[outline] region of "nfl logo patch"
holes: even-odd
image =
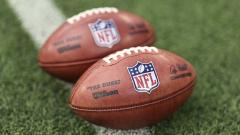
[[[154,66],[152,62],[146,63],[144,63],[137,61],[137,64],[135,66],[127,68],[131,78],[133,84],[136,91],[139,92],[147,92],[149,94],[160,85],[160,82],[157,76]]]
[[[112,19],[106,20],[98,19],[96,22],[88,24],[89,27],[96,44],[101,47],[106,47],[110,48],[114,45],[118,43],[120,40],[120,36],[115,24],[113,20]]]

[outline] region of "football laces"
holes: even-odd
[[[75,15],[72,17],[68,19],[67,20],[68,23],[72,24],[81,20],[89,16],[101,14],[110,13],[117,13],[118,11],[118,9],[114,7],[104,7],[100,8],[95,8],[78,13],[80,14]]]
[[[130,55],[134,53],[141,53],[150,52],[154,52],[158,53],[160,51],[155,47],[151,47],[146,46],[142,47],[130,47],[132,48],[122,50],[107,56],[103,58],[103,62],[104,61],[109,64],[110,64],[112,60],[117,60],[121,57],[125,57],[126,55]]]

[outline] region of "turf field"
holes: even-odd
[[[104,6],[112,6],[131,11],[140,15],[148,20],[155,27],[157,34],[157,41],[155,45],[159,48],[163,48],[176,53],[188,60],[193,64],[197,71],[198,75],[198,82],[193,94],[186,104],[176,113],[173,116],[162,122],[149,128],[152,134],[163,135],[174,135],[191,134],[212,135],[217,134],[226,135],[231,134],[235,135],[240,134],[240,57],[240,14],[239,10],[240,4],[240,0],[233,0],[229,1],[225,0],[167,0],[163,1],[157,0],[134,0],[128,1],[116,0],[112,1],[102,0],[81,1],[77,0],[65,1],[67,0],[55,0],[56,4],[67,17],[69,17],[83,10],[95,7]],[[34,134],[50,135],[59,134],[84,134],[88,135],[97,134],[93,127],[85,121],[78,118],[72,113],[67,104],[68,98],[70,91],[66,84],[49,76],[40,69],[37,64],[37,50],[30,36],[22,29],[21,24],[5,0],[1,0],[0,9],[0,134],[25,134],[23,135]]]

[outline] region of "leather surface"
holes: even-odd
[[[85,65],[73,64],[81,62],[86,63],[85,61],[89,61],[101,58],[109,54],[121,49],[137,46],[144,46],[153,44],[155,40],[155,33],[153,29],[148,22],[140,17],[128,12],[122,11],[117,12],[119,13],[109,13],[105,14],[93,15],[72,24],[66,22],[55,31],[49,38],[41,49],[39,53],[39,65],[45,70],[51,74],[64,80],[70,81],[74,81],[76,77],[70,78],[72,72],[71,67],[73,65],[76,67],[76,65],[79,67],[79,70],[84,70],[80,68],[87,66]],[[120,35],[120,41],[115,45],[111,48],[101,47],[97,46],[92,35],[90,30],[88,24],[96,22],[99,18],[105,20],[112,19],[115,23],[117,28]],[[61,67],[60,73],[58,67]],[[75,74],[78,71],[74,71]],[[56,68],[56,71],[53,69]],[[67,75],[66,77],[63,75]],[[77,75],[80,76],[80,74]]]
[[[155,123],[165,118],[180,107],[188,98],[191,94],[196,78],[196,74],[191,64],[182,58],[174,54],[164,50],[159,49],[159,53],[153,52],[132,53],[131,55],[125,54],[124,58],[119,56],[117,60],[112,60],[110,64],[106,63],[105,61],[101,60],[96,63],[87,70],[79,80],[72,90],[72,94],[70,98],[70,106],[79,116],[96,124],[112,128],[121,129],[128,129],[144,127]],[[152,62],[154,65],[156,73],[160,82],[160,84],[157,89],[153,90],[150,94],[145,92],[136,92],[129,73],[126,67],[133,67],[138,61],[144,63]],[[95,93],[108,93],[114,91],[116,92],[109,96],[101,96],[97,99]],[[102,84],[112,84],[107,86]],[[176,69],[175,73],[173,69]]]

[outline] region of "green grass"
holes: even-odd
[[[198,82],[193,94],[187,103],[176,113],[171,117],[164,121],[149,128],[153,134],[164,135],[201,134],[205,135],[222,134],[240,134],[240,96],[239,92],[240,88],[239,84],[240,80],[240,23],[240,14],[239,9],[240,5],[240,1],[236,0],[229,1],[225,0],[168,0],[164,1],[156,0],[137,0],[125,1],[117,0],[111,1],[103,0],[85,1],[73,0],[69,1],[63,0],[55,0],[56,4],[61,8],[65,15],[69,17],[83,10],[95,7],[104,6],[115,6],[138,14],[149,20],[156,30],[158,39],[155,45],[160,48],[163,48],[175,52],[191,62],[197,70],[198,76]],[[0,133],[3,134],[67,134],[94,134],[93,127],[75,116],[68,107],[67,102],[70,91],[64,84],[41,71],[37,64],[37,52],[32,41],[26,33],[21,29],[21,24],[8,6],[4,0],[0,6],[0,112]]]
[[[76,117],[75,117],[69,108],[67,103],[70,90],[63,84],[41,71],[37,63],[37,52],[32,41],[21,28],[21,25],[6,4],[6,2],[1,2],[0,11],[0,83],[0,134],[17,134],[29,135],[32,134],[52,135],[65,134],[91,134],[95,131],[83,121],[81,121]]]

